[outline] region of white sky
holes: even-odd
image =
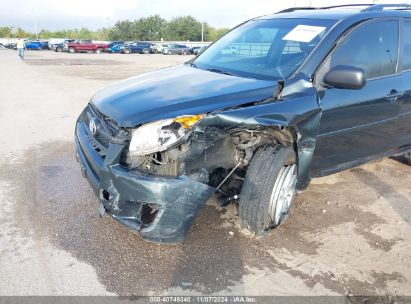
[[[0,26],[7,26],[20,27],[34,32],[34,20],[36,20],[38,30],[43,28],[51,30],[86,27],[94,29],[113,25],[116,21],[127,19],[132,20],[151,15],[158,14],[168,20],[176,16],[191,15],[199,20],[204,21],[215,27],[232,27],[252,17],[273,13],[282,9],[294,6],[325,6],[337,4],[375,2],[371,0],[358,1],[334,0],[294,0],[289,1],[239,0],[0,0]],[[394,1],[387,0],[385,1],[375,1],[382,3],[400,3],[405,2],[400,0]]]

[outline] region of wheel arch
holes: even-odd
[[[212,130],[214,140],[224,136],[232,136],[240,132],[254,130],[258,130],[265,133],[266,137],[271,139],[272,144],[291,145],[295,151],[298,168],[298,177],[297,190],[303,190],[308,187],[311,179],[310,172],[317,140],[322,111],[316,99],[309,95],[303,97],[295,98],[285,101],[274,101],[259,105],[243,106],[233,110],[225,111],[212,115],[208,116],[198,125],[198,129],[202,132],[207,134]],[[263,141],[259,144],[267,144],[267,141]]]
[[[258,149],[268,145],[277,146],[286,148],[290,147],[294,151],[296,163],[297,164],[299,180],[302,186],[297,188],[302,190],[308,186],[309,182],[307,179],[307,172],[306,172],[310,165],[306,162],[311,160],[306,158],[304,149],[301,148],[301,140],[303,136],[295,126],[285,124],[281,125],[280,124],[274,125],[258,125],[249,126],[243,131],[239,131],[229,134],[232,136],[245,137],[244,133],[257,132],[263,137],[258,143],[246,148],[251,148],[254,154],[246,161],[247,165],[251,161]],[[237,145],[237,148],[244,148],[240,145]]]
[[[296,188],[299,190],[303,190],[307,188],[311,180],[310,172],[314,154],[319,126],[321,116],[321,112],[316,112],[310,117],[304,119],[300,117],[298,121],[277,122],[273,120],[270,125],[265,119],[264,124],[256,125],[256,127],[262,130],[265,130],[270,133],[273,144],[278,144],[285,147],[292,147],[296,156],[296,162],[298,169],[298,180]]]

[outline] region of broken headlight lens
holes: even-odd
[[[132,155],[141,156],[158,152],[162,152],[178,142],[180,140],[189,133],[193,126],[205,116],[203,115],[191,115],[187,116],[182,116],[172,119],[162,120],[146,124],[133,131],[131,140],[129,150]]]

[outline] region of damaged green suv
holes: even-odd
[[[221,206],[233,202],[237,204],[242,224],[257,235],[261,235],[281,224],[289,214],[295,192],[306,188],[313,177],[328,175],[383,157],[402,154],[411,160],[411,5],[374,5],[370,4],[319,8],[299,8],[253,19],[235,28],[208,48],[200,55],[187,63],[131,78],[112,85],[98,92],[81,114],[76,125],[75,138],[78,159],[83,172],[98,197],[100,215],[107,214],[141,235],[145,240],[171,243],[183,240],[199,210],[213,193],[219,192]]]

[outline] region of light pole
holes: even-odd
[[[202,42],[204,42],[204,22],[201,23],[202,27],[202,34],[201,32],[202,38]]]
[[[33,9],[33,18],[34,28],[37,41],[39,38],[38,39],[37,25],[36,18],[35,9]]]

